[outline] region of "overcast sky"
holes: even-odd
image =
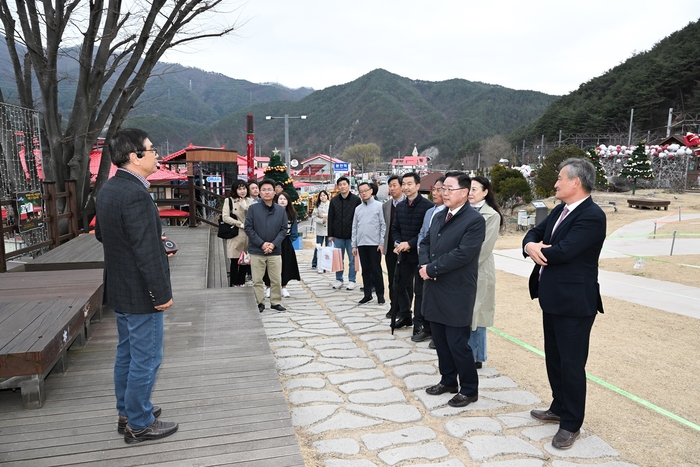
[[[228,0],[228,14],[216,17],[208,26],[214,28],[217,22],[234,21],[242,26],[234,35],[195,43],[165,56],[164,60],[255,82],[277,82],[290,88],[309,87],[319,89],[350,82],[378,67],[414,80],[439,81],[456,78],[560,95],[573,91],[581,84],[601,74],[629,58],[633,53],[651,49],[655,43],[700,17],[700,1],[594,0],[579,2],[536,0],[527,1],[445,0],[250,0],[243,2]]]

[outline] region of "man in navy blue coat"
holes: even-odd
[[[555,185],[556,197],[563,202],[555,207],[545,220],[528,232],[523,241],[524,254],[536,263],[529,280],[530,298],[538,298],[543,312],[544,344],[548,377],[554,398],[548,410],[533,410],[530,415],[540,420],[559,423],[559,429],[552,441],[554,448],[565,449],[571,448],[579,435],[585,412],[586,386],[585,366],[588,355],[590,334],[597,312],[603,312],[598,281],[598,260],[606,234],[606,218],[600,207],[590,198],[596,179],[595,167],[586,159],[566,159],[559,167],[559,176]]]
[[[118,414],[118,431],[129,444],[166,437],[178,431],[178,423],[158,421],[161,409],[151,403],[150,398],[163,353],[163,312],[173,305],[168,258],[161,239],[162,229],[158,211],[148,191],[149,183],[146,178],[157,170],[157,152],[146,133],[137,129],[125,129],[116,133],[109,144],[112,163],[118,167],[115,176],[108,180],[99,192],[96,199],[96,237],[104,246],[104,302],[115,311],[118,333],[118,341],[114,371],[114,380]]]
[[[463,407],[478,400],[478,375],[472,351],[468,344],[476,294],[479,256],[485,236],[485,222],[483,216],[467,203],[471,180],[467,175],[459,173],[447,173],[442,190],[445,208],[433,217],[428,234],[421,240],[419,252],[420,276],[424,280],[423,301],[423,314],[430,323],[433,340],[437,353],[441,380],[437,385],[427,388],[426,392],[431,395],[438,395],[448,392],[457,394],[447,403],[453,407]]]

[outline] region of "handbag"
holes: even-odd
[[[318,247],[317,264],[319,270],[331,271],[332,267],[333,248],[327,246],[325,247]]]
[[[218,221],[218,230],[217,237],[224,239],[231,239],[235,237],[239,234],[239,228],[223,221],[223,216],[219,214]],[[229,206],[232,207],[233,202],[229,197]],[[237,220],[237,217],[234,213],[230,216]]]
[[[250,265],[250,256],[248,252],[242,251],[240,256],[238,260],[238,264],[241,265]]]

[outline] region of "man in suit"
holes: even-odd
[[[586,159],[566,159],[559,167],[559,176],[555,185],[556,197],[563,202],[555,207],[545,220],[528,232],[523,241],[524,254],[536,262],[529,280],[530,298],[538,298],[543,314],[544,344],[548,377],[553,397],[549,410],[532,410],[531,414],[535,419],[559,423],[559,429],[552,441],[554,448],[565,449],[571,448],[579,435],[585,412],[586,384],[585,364],[588,356],[590,332],[598,311],[603,312],[598,281],[598,259],[606,234],[606,216],[590,196],[597,178],[594,166]]]
[[[114,380],[118,414],[118,431],[129,444],[163,438],[176,432],[179,424],[157,420],[162,410],[151,403],[150,398],[163,353],[163,312],[173,304],[168,259],[162,243],[162,230],[158,211],[148,191],[149,184],[146,178],[157,170],[158,155],[146,133],[137,129],[125,129],[116,133],[109,144],[112,163],[118,167],[116,174],[104,184],[96,199],[96,237],[104,246],[104,303],[115,311],[118,333],[118,341],[114,371]]]
[[[467,203],[471,180],[467,175],[460,173],[448,173],[442,188],[444,208],[434,216],[427,235],[421,241],[419,253],[420,275],[424,281],[423,310],[425,317],[431,324],[431,330],[439,361],[440,383],[425,390],[430,395],[438,395],[448,392],[457,394],[447,403],[453,407],[464,407],[478,400],[478,375],[472,352],[468,344],[476,293],[479,255],[485,235],[485,222],[482,216]]]
[[[391,232],[392,225],[394,218],[396,205],[405,199],[401,189],[401,177],[398,175],[391,175],[388,180],[387,184],[390,197],[382,206],[386,230],[383,249],[385,257],[385,262],[387,270],[389,291],[390,309],[385,316],[390,319],[395,309],[398,314],[398,301],[394,295],[393,285],[397,261],[397,257],[393,247],[394,242]],[[409,300],[413,300],[413,290],[411,285],[408,291],[409,295]]]

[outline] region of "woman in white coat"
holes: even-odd
[[[247,184],[242,180],[234,182],[229,197],[226,198],[222,209],[222,221],[239,228],[238,235],[230,239],[226,242],[227,256],[230,260],[230,269],[229,286],[233,286],[240,287],[245,285],[246,274],[250,274],[250,265],[239,265],[238,261],[242,252],[248,252],[248,238],[244,231],[244,225],[248,208],[252,204],[252,200],[248,196],[248,189]]]
[[[481,368],[487,358],[486,327],[493,326],[495,313],[495,262],[493,254],[493,249],[500,230],[504,223],[502,214],[494,196],[490,181],[486,178],[481,176],[472,177],[471,187],[468,199],[471,206],[479,211],[484,218],[486,226],[485,236],[480,253],[479,260],[477,291],[472,321],[469,345],[472,349],[477,368]]]
[[[316,231],[316,244],[327,245],[328,233],[328,224],[327,224],[329,204],[330,204],[328,193],[323,189],[318,195],[317,202],[312,214],[312,221]],[[315,248],[312,263],[312,268],[317,268],[317,260],[318,250]]]

